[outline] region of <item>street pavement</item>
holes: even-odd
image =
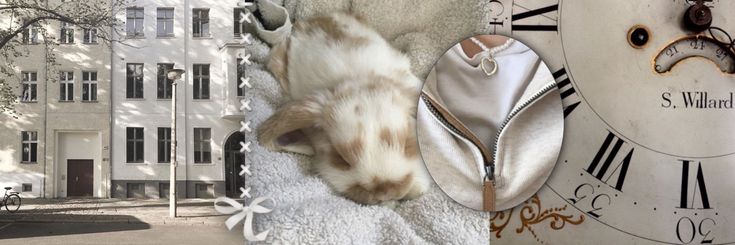
[[[241,224],[230,232],[223,223],[229,216],[217,213],[213,206],[213,199],[180,199],[176,218],[168,218],[168,199],[143,200],[129,199],[24,199],[20,209],[17,213],[8,213],[5,209],[0,210],[0,245],[13,244],[207,244],[244,244]]]
[[[221,225],[227,217],[216,212],[213,206],[213,199],[183,199],[178,201],[177,218],[169,218],[169,205],[167,199],[150,199],[146,200],[140,199],[23,199],[20,210],[15,213],[8,213],[5,209],[0,210],[0,222],[14,222],[79,223],[136,223],[159,224],[206,225]]]
[[[0,223],[0,244],[4,245],[69,244],[79,245],[116,244],[200,244],[208,245],[245,244],[241,229],[229,231],[224,227],[208,226],[174,225],[153,225],[142,223]]]

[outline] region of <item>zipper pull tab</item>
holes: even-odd
[[[484,179],[483,188],[483,211],[495,211],[495,182],[494,175],[491,171],[487,171]],[[493,169],[492,165],[490,165],[490,169]]]
[[[495,211],[495,192],[494,181],[492,180],[487,179],[484,181],[483,188],[483,211]]]

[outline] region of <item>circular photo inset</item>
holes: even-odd
[[[511,208],[524,202],[537,192],[550,175],[556,162],[562,144],[564,119],[561,97],[551,72],[535,52],[521,42],[505,36],[495,35],[480,35],[465,40],[453,46],[439,59],[426,79],[418,104],[417,121],[417,135],[421,154],[430,174],[438,185],[449,197],[463,205],[477,210],[499,211]]]

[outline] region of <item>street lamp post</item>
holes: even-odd
[[[169,216],[175,219],[176,215],[177,201],[176,188],[177,146],[176,126],[177,92],[176,93],[177,82],[185,71],[182,69],[172,69],[167,72],[167,77],[172,80],[172,94],[171,101],[172,99],[171,120],[172,120],[171,127],[171,140],[170,171],[169,201],[170,205],[169,210]]]

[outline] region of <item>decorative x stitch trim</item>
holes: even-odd
[[[275,201],[269,197],[257,197],[248,205],[244,205],[237,201],[226,197],[220,197],[215,200],[214,206],[217,211],[224,214],[234,214],[224,222],[230,231],[237,224],[244,219],[243,226],[243,235],[247,241],[264,241],[271,230],[267,230],[258,234],[254,234],[253,227],[253,217],[257,214],[261,214],[270,213],[273,209],[260,206],[260,203],[270,200],[275,208]],[[237,57],[242,59],[238,65],[252,65],[251,54],[238,53]],[[240,13],[240,24],[252,23],[252,14],[248,9],[245,13]],[[241,89],[245,87],[251,89],[250,76],[240,77],[238,87]],[[245,203],[245,197],[252,198],[251,193],[251,187],[238,187],[241,193],[240,198],[243,198],[243,203]],[[243,177],[252,175],[249,165],[245,162],[240,165],[241,169],[239,175]],[[241,127],[239,131],[243,133],[251,133],[250,121],[240,121]],[[242,99],[240,109],[243,112],[252,110],[249,99]],[[250,147],[251,141],[246,142],[238,142],[241,146],[240,153],[251,153]],[[240,44],[252,45],[251,34],[246,34],[240,34],[241,39]],[[254,4],[245,0],[240,0],[237,5],[243,7],[251,6]],[[223,203],[228,205],[217,205]]]

